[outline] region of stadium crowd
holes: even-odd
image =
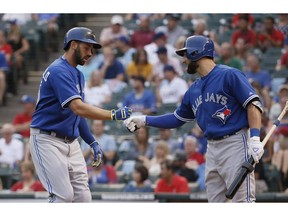
[[[288,27],[288,14],[121,14],[111,16],[110,25],[106,26],[97,36],[103,48],[92,56],[86,64],[77,68],[84,73],[86,84],[86,102],[92,105],[109,109],[118,106],[126,105],[133,109],[134,114],[156,115],[173,112],[181,100],[185,92],[197,76],[187,74],[181,60],[175,54],[175,50],[182,47],[187,35],[204,35],[211,38],[215,45],[215,62],[237,68],[243,71],[261,98],[264,108],[261,135],[263,139],[288,101]],[[97,169],[90,166],[91,160],[90,148],[84,141],[80,140],[82,150],[87,163],[91,191],[98,191],[101,185],[122,185],[118,191],[129,192],[157,192],[188,193],[198,191],[205,191],[205,157],[207,141],[197,123],[186,124],[181,128],[170,130],[166,129],[142,128],[131,135],[122,123],[87,120],[96,139],[101,145],[104,152],[104,163]],[[43,51],[47,54],[59,51],[59,22],[62,14],[24,14],[20,15],[2,14],[0,30],[0,105],[5,106],[6,94],[16,94],[18,82],[27,83],[27,55],[38,58],[39,40],[44,41]],[[28,151],[29,127],[36,99],[29,95],[23,95],[20,102],[23,106],[23,113],[15,114],[11,121],[2,125],[0,143],[0,170],[10,169],[19,175],[1,177],[0,189],[25,191],[30,190],[43,190],[37,179]],[[268,192],[288,192],[288,115],[287,113],[276,131],[265,146],[265,153],[255,170],[257,193]]]

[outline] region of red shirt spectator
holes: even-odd
[[[239,24],[239,20],[242,15],[245,15],[243,14],[235,14],[234,16],[233,14],[232,20],[232,24],[233,28],[237,28]],[[253,26],[254,22],[254,17],[250,14],[246,14],[248,17],[248,22],[250,27]]]
[[[190,191],[189,186],[188,188],[188,183],[185,177],[180,176],[176,175],[174,175],[172,180],[171,184],[168,184],[166,180],[162,179],[160,179],[156,186],[155,190],[156,194],[158,192],[175,193],[189,193]]]
[[[37,180],[29,187],[30,191],[45,191],[45,190],[40,181]],[[24,182],[20,181],[21,182],[17,182],[11,187],[11,191],[18,191],[23,190],[24,186]]]
[[[172,161],[165,159],[167,160],[162,161],[161,164],[161,178],[157,183],[154,192],[158,193],[160,192],[173,193],[189,193],[190,191],[186,178],[175,174],[174,166]]]
[[[257,43],[260,48],[265,49],[269,48],[270,47],[282,47],[284,43],[285,38],[283,33],[275,28],[275,21],[273,17],[266,17],[264,20],[264,31],[258,34],[257,37]]]
[[[26,162],[23,162],[21,165],[21,174],[22,180],[19,181],[12,185],[10,189],[12,191],[24,192],[37,191],[45,191],[44,187],[43,186],[40,181],[35,179],[35,168],[32,162],[30,161]]]
[[[188,156],[187,162],[188,161],[192,161],[194,160],[198,162],[198,165],[200,165],[205,162],[204,156],[200,153],[196,152],[193,153]]]
[[[281,66],[285,68],[288,68],[288,49],[281,57],[280,62]]]
[[[23,95],[20,101],[23,106],[23,112],[15,115],[13,121],[13,125],[15,126],[16,132],[21,134],[24,138],[29,138],[30,136],[30,125],[32,120],[32,116],[34,112],[35,108],[36,100],[35,98],[29,95]]]
[[[11,65],[11,61],[12,51],[13,53],[12,49],[12,46],[6,42],[6,38],[5,34],[1,29],[0,31],[0,52],[4,53],[5,55],[6,60],[9,65]]]
[[[254,47],[256,43],[256,35],[254,31],[249,28],[249,22],[248,24],[249,18],[247,15],[241,15],[239,18],[239,26],[238,24],[239,29],[237,30],[232,34],[232,38],[231,42],[234,47],[238,38],[243,38],[243,39],[245,42],[246,46],[250,47]]]
[[[148,16],[141,16],[139,19],[139,29],[133,32],[131,36],[131,46],[135,48],[142,48],[146,45],[151,43],[153,41],[154,31],[150,29],[150,21]]]

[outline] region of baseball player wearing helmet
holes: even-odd
[[[206,37],[198,35],[189,37],[186,40],[184,48],[176,51],[178,55],[183,57],[183,63],[187,65],[187,72],[190,74],[198,73],[200,76],[190,87],[185,94],[181,103],[174,113],[158,116],[132,116],[124,121],[128,129],[132,132],[143,126],[151,126],[161,128],[174,128],[182,126],[184,123],[196,120],[207,138],[208,144],[206,156],[205,179],[208,202],[224,202],[228,201],[225,195],[226,190],[231,184],[244,161],[248,161],[249,155],[253,157],[257,164],[263,153],[263,146],[259,138],[262,108],[257,95],[242,71],[227,66],[214,63],[214,45],[213,41]],[[252,171],[248,176],[231,202],[255,202],[255,183],[254,174]]]
[[[41,183],[49,193],[49,202],[91,202],[91,193],[88,186],[88,177],[86,168],[86,164],[77,139],[80,136],[85,142],[89,144],[94,154],[94,160],[92,165],[98,167],[101,163],[103,154],[100,146],[91,133],[89,127],[86,122],[85,118],[104,120],[124,120],[131,115],[131,109],[126,107],[115,110],[104,110],[84,103],[84,76],[75,66],[82,65],[92,56],[93,48],[100,49],[101,45],[97,42],[94,34],[90,29],[82,27],[76,27],[69,30],[64,37],[64,55],[60,57],[50,64],[43,74],[39,89],[37,102],[35,111],[32,117],[30,143],[30,148],[31,156]]]

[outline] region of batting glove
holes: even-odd
[[[254,136],[250,138],[250,144],[249,153],[253,158],[255,163],[259,163],[259,161],[263,155],[264,153],[264,149],[263,145],[260,141],[260,137],[256,136]]]
[[[128,107],[125,106],[124,108],[120,108],[117,110],[111,110],[111,119],[114,120],[124,120],[128,118],[129,118],[132,113],[132,109]]]
[[[92,150],[94,155],[94,159],[91,165],[94,167],[96,167],[96,168],[100,166],[102,162],[103,154],[101,149],[100,146],[97,141],[94,141],[94,142],[90,144],[90,146]]]
[[[130,132],[134,132],[140,128],[145,126],[146,124],[146,116],[144,115],[140,115],[138,116],[134,116],[129,118],[124,121],[125,124],[127,128]]]

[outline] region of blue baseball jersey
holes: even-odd
[[[190,87],[185,94],[181,104],[175,111],[174,114],[178,119],[187,122],[196,119],[197,122],[207,138],[212,138],[224,136],[236,132],[242,128],[249,127],[246,107],[249,102],[254,99],[259,97],[251,85],[243,72],[237,69],[224,65],[217,64],[209,74],[196,80]]]
[[[80,116],[75,115],[73,111],[69,107],[69,103],[74,99],[79,98],[84,100],[84,76],[79,70],[69,64],[65,58],[61,57],[53,62],[45,71],[41,80],[35,112],[32,117],[31,128],[37,128],[48,131],[52,131],[68,137],[75,138],[79,137],[79,130],[78,128],[80,120]]]

